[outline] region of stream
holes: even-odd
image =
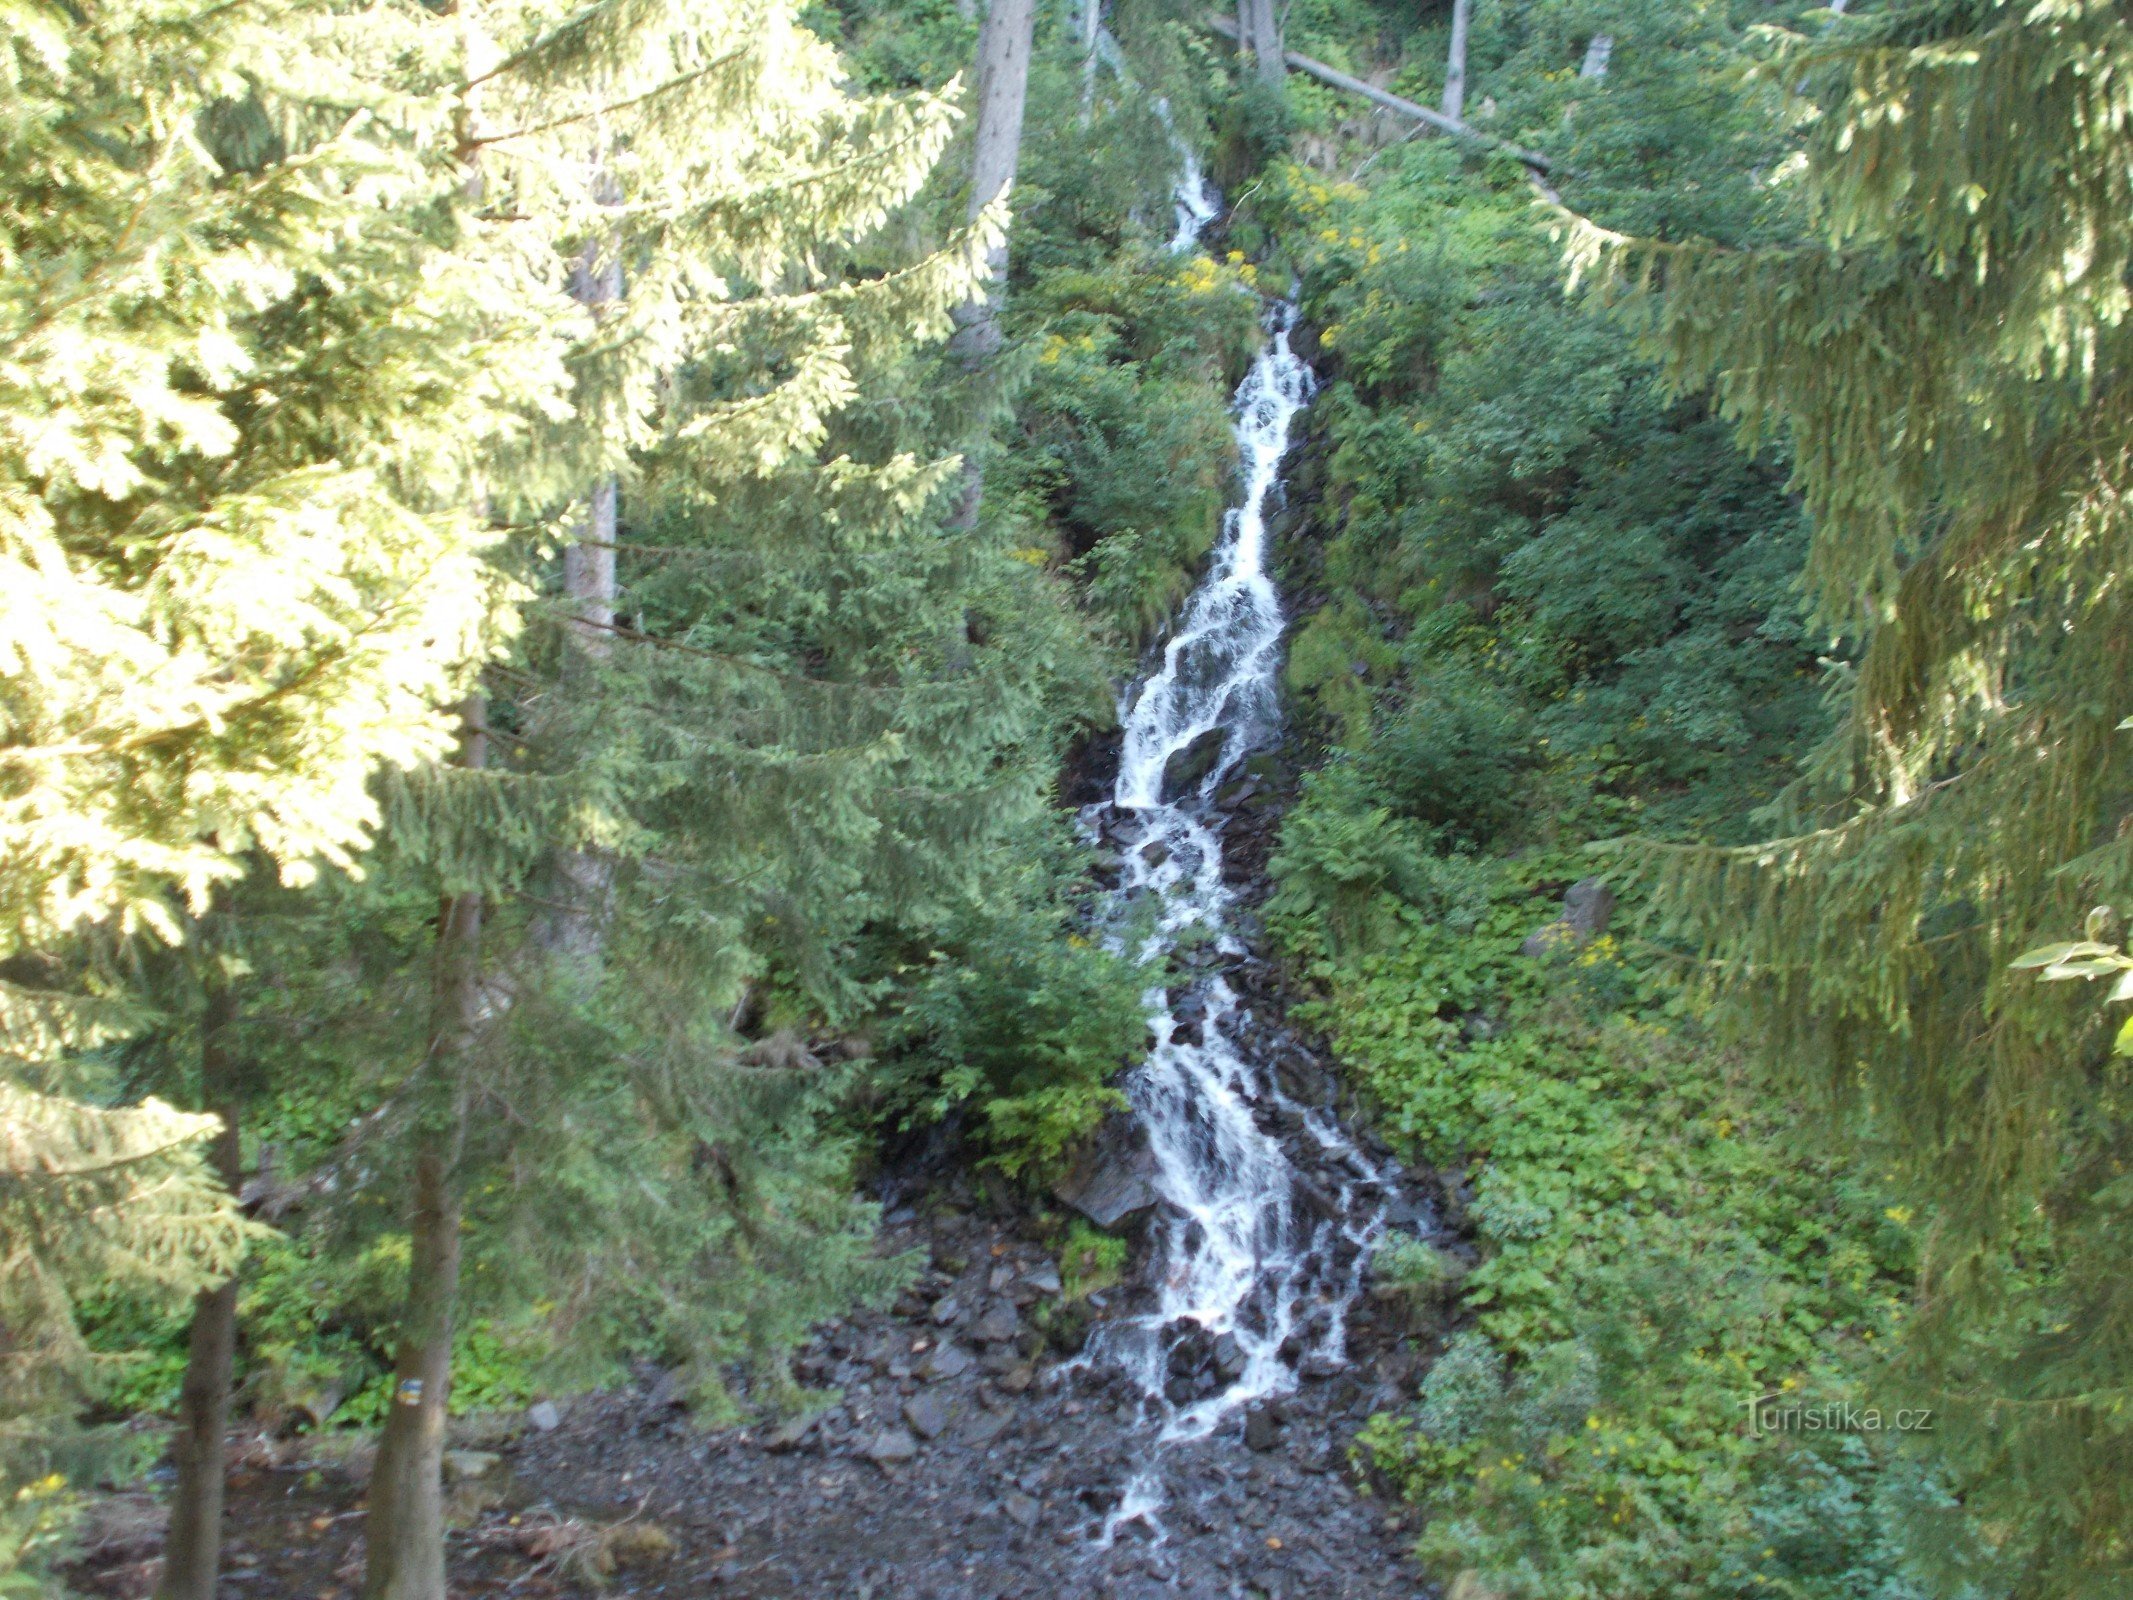
[[[1136,1519],[1164,1538],[1160,1454],[1168,1445],[1209,1435],[1237,1412],[1296,1389],[1301,1374],[1325,1377],[1346,1363],[1346,1319],[1400,1178],[1397,1169],[1363,1151],[1323,1108],[1299,1104],[1280,1088],[1269,1046],[1290,1041],[1242,998],[1234,969],[1251,958],[1224,860],[1225,796],[1249,757],[1280,739],[1278,681],[1286,617],[1268,569],[1268,517],[1281,504],[1283,459],[1315,381],[1289,342],[1298,307],[1276,300],[1265,308],[1266,342],[1233,397],[1241,490],[1203,575],[1149,669],[1121,697],[1122,748],[1110,799],[1084,812],[1084,829],[1118,854],[1121,875],[1100,914],[1111,945],[1149,966],[1177,961],[1184,981],[1151,985],[1144,996],[1154,1048],[1123,1085],[1150,1158],[1158,1208],[1146,1278],[1153,1306],[1102,1324],[1077,1367],[1116,1367],[1140,1393],[1143,1422],[1153,1435],[1150,1458],[1103,1521],[1099,1544]],[[1219,199],[1181,143],[1173,252],[1192,247],[1219,209]],[[1311,1156],[1309,1177],[1291,1154],[1299,1140]]]

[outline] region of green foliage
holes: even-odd
[[[1130,1248],[1125,1240],[1099,1229],[1082,1219],[1076,1217],[1070,1224],[1060,1254],[1062,1301],[1071,1304],[1116,1286],[1122,1279]]]
[[[1125,1099],[1110,1084],[1133,1060],[1147,1030],[1140,997],[1152,977],[1146,971],[1078,935],[1066,936],[1027,921],[1000,919],[933,953],[927,973],[909,990],[889,1035],[893,1057],[883,1074],[884,1088],[905,1119],[937,1120],[965,1107],[975,1116],[975,1134],[988,1159],[1010,1175],[1046,1176]]]
[[[2124,204],[2132,40],[2115,8],[2073,0],[2033,9],[1971,0],[1886,6],[1823,31],[1775,36],[1759,77],[1769,93],[1792,95],[1800,142],[1773,191],[1783,236],[1752,251],[1579,223],[1570,255],[1686,388],[1708,389],[1746,441],[1789,440],[1797,489],[1815,522],[1805,578],[1822,617],[1864,635],[1858,669],[1843,680],[1842,720],[1751,848],[1638,853],[1657,886],[1655,927],[1717,963],[1774,1078],[1825,1105],[1832,1125],[1883,1140],[1911,1198],[1935,1220],[1927,1302],[1909,1347],[1916,1382],[1964,1397],[1948,1419],[1968,1501],[2002,1519],[2030,1595],[2104,1595],[2122,1590],[2133,1517],[2125,1392],[2133,1366],[2133,1307],[2126,1298],[2126,1166],[2133,1123],[2106,1016],[2010,968],[2018,953],[2067,934],[2092,904],[2120,905],[2129,879],[2126,613],[2129,338]]]
[[[1759,1102],[1662,964],[1601,938],[1558,968],[1516,954],[1545,904],[1532,893],[1562,862],[1527,857],[1499,868],[1479,921],[1456,932],[1398,901],[1383,907],[1390,936],[1368,953],[1333,959],[1308,919],[1282,922],[1285,939],[1327,995],[1299,1018],[1329,1029],[1341,1061],[1410,1156],[1462,1180],[1480,1264],[1462,1276],[1421,1240],[1393,1246],[1381,1271],[1411,1294],[1436,1295],[1453,1283],[1472,1322],[1436,1359],[1414,1411],[1376,1418],[1362,1441],[1366,1459],[1430,1511],[1420,1553],[1438,1571],[1473,1568],[1504,1596],[1749,1595],[1772,1589],[1820,1596],[1931,1593],[1902,1543],[1934,1491],[1931,1470],[1879,1438],[1750,1438],[1745,1402],[1767,1391],[1895,1406],[1877,1353],[1899,1325],[1914,1257],[1911,1231],[1864,1173],[1801,1140],[1788,1107]]]

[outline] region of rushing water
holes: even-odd
[[[1237,930],[1237,894],[1223,876],[1224,792],[1248,757],[1277,738],[1283,609],[1268,570],[1268,513],[1280,503],[1282,461],[1314,380],[1289,343],[1296,307],[1284,301],[1268,307],[1266,343],[1233,400],[1242,490],[1208,566],[1153,667],[1122,699],[1123,750],[1110,802],[1089,809],[1084,822],[1120,853],[1122,875],[1106,909],[1115,939],[1152,965],[1190,946],[1190,980],[1144,995],[1155,1046],[1124,1086],[1151,1153],[1160,1205],[1149,1270],[1154,1307],[1104,1324],[1084,1361],[1114,1363],[1138,1387],[1159,1448],[1210,1433],[1240,1408],[1294,1388],[1300,1368],[1338,1366],[1344,1358],[1345,1321],[1371,1244],[1382,1227],[1393,1173],[1378,1168],[1330,1118],[1285,1096],[1262,1055],[1275,1031],[1252,1017],[1232,979],[1248,952]],[[1195,163],[1187,163],[1177,186],[1178,249],[1193,245],[1218,204]],[[1124,1522],[1141,1517],[1160,1535],[1161,1482],[1152,1460],[1105,1521],[1104,1541]],[[1271,1125],[1279,1120],[1330,1158],[1320,1169],[1342,1172],[1336,1194],[1311,1189]],[[1182,1396],[1173,1371],[1212,1340],[1220,1383]]]

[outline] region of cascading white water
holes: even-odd
[[[1127,691],[1121,706],[1123,742],[1112,798],[1083,818],[1120,853],[1121,875],[1106,911],[1117,942],[1138,935],[1137,958],[1153,964],[1195,942],[1196,974],[1179,988],[1150,987],[1145,997],[1155,1047],[1125,1086],[1148,1143],[1162,1205],[1150,1262],[1155,1308],[1102,1325],[1083,1361],[1115,1363],[1137,1385],[1160,1446],[1208,1434],[1237,1409],[1295,1387],[1299,1366],[1342,1361],[1346,1311],[1359,1289],[1367,1252],[1383,1222],[1392,1173],[1373,1164],[1329,1118],[1284,1096],[1253,1044],[1263,1038],[1225,969],[1249,955],[1234,926],[1237,895],[1223,876],[1221,793],[1248,757],[1279,734],[1278,674],[1284,618],[1267,566],[1267,525],[1292,424],[1312,392],[1311,373],[1289,344],[1296,308],[1285,301],[1269,308],[1268,341],[1234,397],[1243,491],[1203,577],[1164,647],[1159,666]],[[1261,1122],[1261,1112],[1280,1115],[1351,1176],[1307,1209],[1297,1202],[1306,1188],[1282,1141]],[[1210,1392],[1177,1396],[1172,1359],[1186,1340],[1217,1341],[1222,1381]],[[1135,1517],[1162,1535],[1157,1471],[1149,1466],[1104,1520],[1102,1542]],[[1178,180],[1180,235],[1189,247],[1217,206],[1195,163]]]

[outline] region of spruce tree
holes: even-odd
[[[92,1374],[73,1326],[73,1298],[87,1287],[183,1295],[228,1279],[245,1231],[200,1156],[217,1122],[156,1103],[111,1110],[97,1055],[145,1020],[128,942],[181,940],[187,918],[257,858],[293,882],[351,862],[376,830],[375,769],[429,761],[450,741],[448,703],[512,615],[510,584],[487,557],[496,535],[470,511],[474,470],[563,404],[571,308],[501,230],[460,227],[436,202],[461,181],[451,110],[408,79],[409,50],[429,29],[397,7],[308,3],[236,8],[31,2],[2,17],[0,273],[0,666],[0,1042],[5,1044],[7,1184],[8,1474],[42,1470],[44,1417],[77,1405]]]
[[[2115,1017],[2011,964],[2030,947],[2106,932],[2133,904],[2128,568],[2133,566],[2133,323],[2133,40],[2122,7],[2086,0],[1900,2],[1779,43],[1764,73],[1804,114],[1800,154],[1773,179],[1797,231],[1790,243],[1743,252],[1575,229],[1573,259],[1642,322],[1678,384],[1710,387],[1749,443],[1786,435],[1815,531],[1806,575],[1828,629],[1863,641],[1856,668],[1837,677],[1844,722],[1778,808],[1774,837],[1747,849],[1645,848],[1657,927],[1705,950],[1779,1081],[1811,1092],[1889,1161],[1930,1222],[1906,1373],[1944,1408],[1949,1446],[2019,1595],[2118,1594],[2133,1548],[2133,1333],[2126,1170],[2133,1146],[2125,1061],[2111,1054]]]

